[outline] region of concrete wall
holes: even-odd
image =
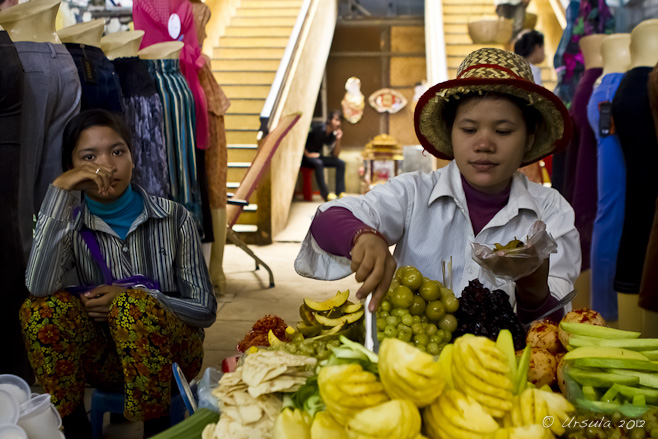
[[[282,143],[272,160],[270,171],[271,209],[271,232],[273,236],[285,228],[294,192],[306,138],[311,121],[313,111],[320,88],[337,18],[337,0],[313,0],[310,11],[311,25],[307,26],[302,45],[303,49],[293,65],[294,78],[288,85],[286,97],[280,114],[284,115],[299,111],[303,113],[300,120]]]
[[[203,52],[207,55],[212,58],[212,48],[218,46],[220,37],[224,35],[226,27],[228,26],[231,16],[235,14],[235,11],[240,4],[240,0],[205,0],[205,4],[210,7],[212,13],[211,18],[206,27],[207,37],[204,43]]]

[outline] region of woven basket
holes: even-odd
[[[468,29],[469,35],[474,44],[506,44],[511,40],[513,32],[513,20],[502,19],[490,20],[484,20],[472,22],[468,24]]]

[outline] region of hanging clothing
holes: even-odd
[[[597,161],[596,138],[587,118],[587,106],[591,97],[594,84],[602,73],[602,68],[593,68],[585,71],[577,88],[569,111],[573,122],[573,133],[570,146],[566,150],[565,197],[573,206],[575,213],[575,223],[580,235],[582,257],[582,271],[590,268],[590,254],[592,230],[597,208],[597,182],[596,173]]]
[[[81,111],[92,109],[104,109],[111,112],[124,114],[121,102],[121,87],[113,65],[107,58],[102,50],[98,47],[75,43],[64,43],[67,49],[71,55],[78,71],[81,87]]]
[[[619,246],[623,227],[626,186],[626,168],[620,142],[616,134],[601,135],[599,128],[601,105],[612,105],[612,101],[623,77],[624,73],[609,73],[603,77],[599,86],[594,89],[587,108],[588,120],[597,140],[596,164],[597,168],[597,205],[596,216],[593,227],[590,258],[591,274],[591,308],[600,312],[605,319],[615,321],[618,317],[617,295],[614,284]]]
[[[2,63],[0,70],[0,154],[2,158],[0,165],[0,205],[2,209],[0,213],[0,244],[2,248],[0,255],[0,271],[7,293],[3,295],[3,306],[0,315],[0,331],[3,335],[3,346],[12,355],[4,355],[0,361],[0,373],[8,373],[20,376],[30,382],[32,381],[18,318],[18,310],[28,295],[24,280],[25,265],[18,224],[19,190],[19,168],[16,164],[20,162],[22,112],[24,85],[24,74],[22,65],[16,49],[6,31],[0,31],[0,59]]]
[[[199,81],[206,97],[208,112],[209,138],[205,159],[208,179],[208,186],[210,205],[212,209],[226,208],[226,196],[227,168],[228,161],[227,154],[227,145],[224,121],[224,116],[230,105],[229,100],[216,80],[212,72],[210,59],[204,56],[207,60],[199,72]],[[206,36],[206,26],[211,16],[210,8],[206,4],[193,2],[192,6],[196,31],[201,49]]]
[[[123,102],[125,119],[131,131],[133,147],[132,154],[134,166],[133,175],[133,182],[141,186],[150,194],[165,198],[170,198],[170,188],[168,164],[163,129],[163,114],[162,103],[156,89],[155,83],[148,71],[147,62],[136,57],[114,59],[112,62],[119,78],[123,95]]]
[[[178,60],[164,59],[160,60],[147,60],[149,72],[154,78],[163,109],[164,133],[170,181],[171,198],[186,207],[194,217],[201,236],[203,237],[203,222],[201,204],[201,194],[197,174],[197,167],[194,132],[195,128],[195,112],[193,98],[188,85],[180,71]]]
[[[84,402],[85,382],[95,387],[124,393],[124,415],[131,421],[156,419],[168,415],[171,395],[172,363],[178,363],[187,379],[193,379],[202,368],[204,330],[185,324],[154,298],[144,291],[130,289],[114,298],[107,323],[99,323],[92,320],[79,298],[66,292],[58,292],[45,297],[29,297],[21,309],[20,316],[31,363],[45,392],[51,394],[51,399],[61,416],[67,416]]]
[[[199,70],[204,64],[206,60],[202,57],[194,24],[194,18],[191,3],[187,0],[135,0],[133,4],[133,20],[135,29],[146,31],[140,47],[144,48],[157,43],[169,41],[181,41],[185,44],[180,55],[180,69],[188,83],[190,89],[193,96],[196,113],[196,147],[200,149],[206,149],[208,145],[208,126],[206,98],[200,84],[198,74]],[[170,25],[170,19],[176,23],[176,25]]]
[[[626,197],[624,223],[617,262],[615,286],[618,292],[636,294],[639,290],[645,256],[655,210],[654,204],[658,194],[658,184],[655,178],[655,165],[658,161],[658,144],[649,99],[648,82],[652,67],[638,67],[628,71],[623,78],[613,100],[612,112],[616,128],[623,152],[627,170],[626,185]]]
[[[654,312],[658,312],[658,270],[655,269],[658,267],[658,198],[656,201],[656,207],[645,259],[644,264],[642,278],[640,287],[639,306],[643,308]]]
[[[21,135],[21,147],[19,190],[19,225],[25,260],[28,258],[33,240],[33,218],[39,210],[50,183],[62,173],[61,163],[63,130],[70,119],[79,113],[81,104],[81,87],[76,66],[71,56],[64,45],[32,42],[14,42],[25,73],[23,107],[23,121]]]
[[[563,34],[554,58],[554,65],[558,78],[558,82],[554,92],[568,107],[575,93],[576,88],[585,69],[583,56],[580,50],[579,41],[584,36],[603,33],[608,34],[614,33],[615,20],[604,0],[572,0],[566,9],[567,26]]]

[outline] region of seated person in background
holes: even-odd
[[[84,407],[85,382],[95,387],[124,393],[124,414],[128,420],[144,420],[144,437],[149,437],[169,427],[169,412],[173,362],[178,362],[188,380],[200,372],[203,356],[204,328],[215,322],[217,305],[202,252],[200,239],[192,216],[184,207],[170,200],[148,195],[141,187],[131,184],[133,164],[129,131],[121,117],[102,110],[88,110],[73,118],[64,130],[62,154],[63,173],[50,186],[40,210],[26,275],[26,284],[31,294],[21,307],[20,318],[30,362],[39,381],[61,415],[67,438],[91,438],[91,426]],[[82,286],[65,289],[64,276],[74,268]]]
[[[301,166],[314,169],[317,183],[323,200],[328,201],[335,199],[337,194],[329,192],[325,181],[324,170],[325,167],[336,167],[335,184],[336,193],[342,198],[345,194],[345,182],[344,178],[345,168],[345,162],[338,158],[341,147],[342,130],[340,129],[342,112],[335,110],[329,112],[327,121],[323,124],[311,129],[308,135]],[[327,151],[323,151],[323,146],[326,146]]]
[[[496,12],[499,17],[509,19],[513,19],[513,34],[512,39],[513,41],[522,30],[525,21],[526,9],[530,0],[495,0],[494,3],[496,7]]]
[[[537,66],[545,60],[544,39],[544,35],[536,30],[529,30],[531,31],[524,32],[519,36],[514,45],[514,52],[527,60],[533,73],[534,81],[537,85],[543,85],[541,74],[541,68]]]

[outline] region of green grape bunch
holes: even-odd
[[[410,266],[398,267],[396,272],[386,295],[376,313],[377,338],[380,342],[385,338],[396,338],[414,345],[422,351],[438,356],[442,350],[452,339],[452,333],[457,329],[457,320],[454,314],[459,309],[459,301],[451,290],[443,286],[441,282],[424,277],[417,268]]]

